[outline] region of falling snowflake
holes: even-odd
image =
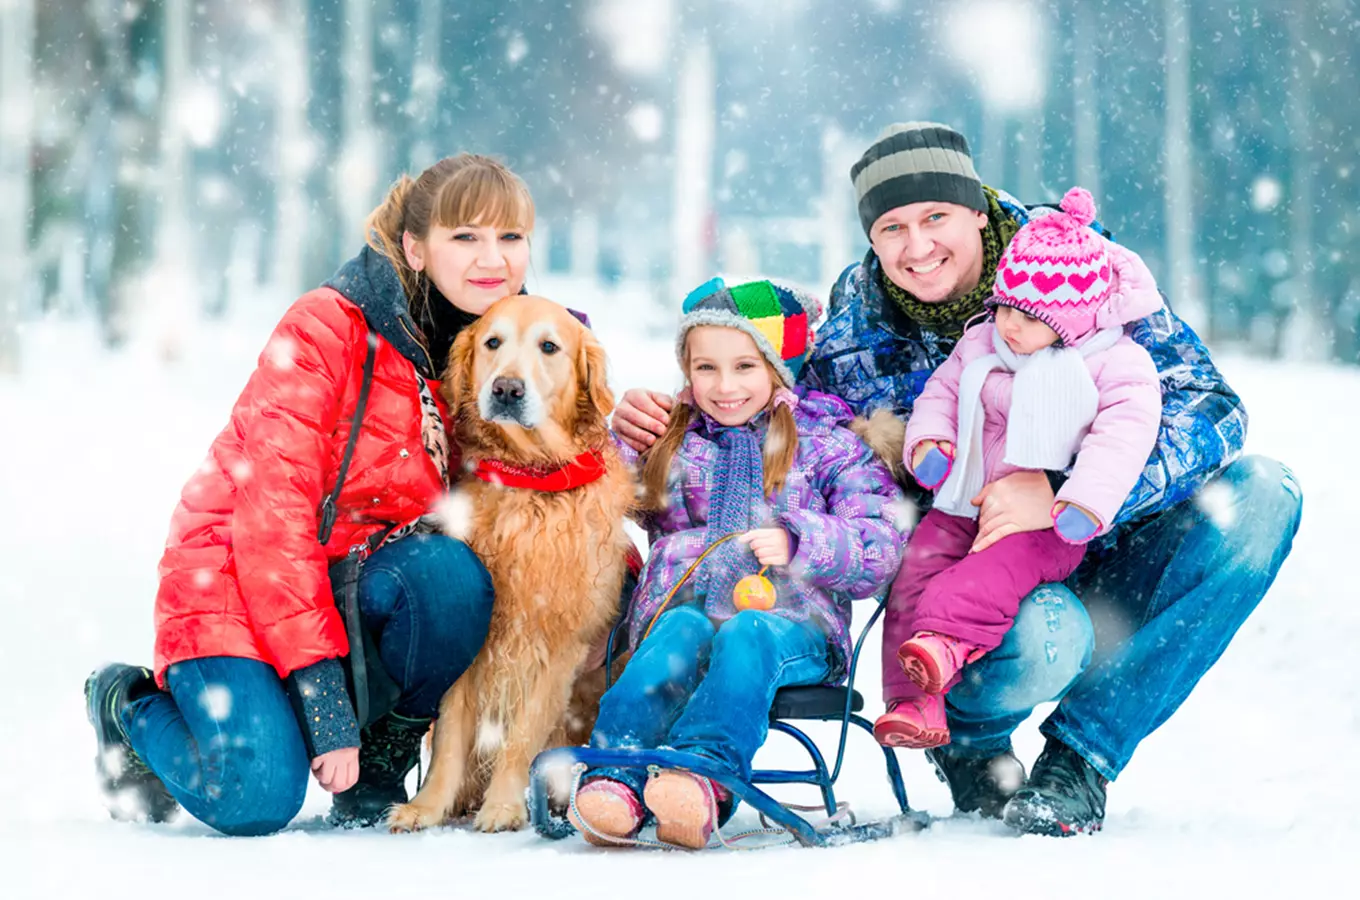
[[[663,129],[663,117],[661,111],[655,104],[646,102],[638,104],[631,109],[627,116],[627,121],[633,132],[640,141],[650,143],[659,139]]]
[[[528,52],[528,45],[523,35],[517,32],[512,36],[508,42],[506,52],[506,59],[512,66],[517,64],[524,59]]]
[[[466,491],[456,490],[446,494],[435,503],[434,514],[443,533],[458,540],[466,542],[471,534],[473,509],[472,502]]]
[[[1251,205],[1256,212],[1268,212],[1276,208],[1283,198],[1283,188],[1278,179],[1268,175],[1261,175],[1252,182],[1251,189]]]
[[[1195,501],[1198,507],[1221,532],[1232,527],[1237,517],[1237,498],[1235,490],[1231,485],[1221,479],[1203,487]]]
[[[489,756],[495,753],[504,744],[504,729],[502,723],[488,718],[481,721],[478,726],[476,734],[476,749],[479,755]]]
[[[904,497],[889,503],[885,508],[886,516],[896,529],[903,534],[911,533],[917,523],[919,513],[915,505]]]
[[[278,369],[285,370],[291,369],[295,365],[297,350],[296,342],[286,336],[276,336],[271,339],[264,352],[265,359],[268,364]]]
[[[220,722],[228,718],[231,714],[233,699],[230,689],[222,685],[209,685],[200,693],[199,704],[213,721]]]

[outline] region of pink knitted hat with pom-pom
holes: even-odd
[[[998,264],[991,306],[1007,305],[1039,318],[1057,333],[1065,346],[1072,346],[1096,328],[1097,314],[1110,295],[1115,278],[1103,238],[1089,227],[1095,216],[1095,205],[1088,191],[1075,186],[1061,199],[1061,210],[1034,218],[1014,235]]]

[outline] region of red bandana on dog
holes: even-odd
[[[567,491],[593,482],[605,475],[606,469],[601,453],[596,450],[589,450],[558,468],[530,468],[515,466],[495,459],[484,459],[479,461],[473,474],[481,480],[506,487],[525,488],[550,492]]]

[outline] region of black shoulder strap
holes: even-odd
[[[369,329],[367,333],[367,349],[363,369],[361,385],[346,446],[338,470],[335,484],[331,492],[326,496],[321,505],[317,538],[323,546],[329,541],[337,513],[337,501],[343,486],[360,430],[370,392],[378,340],[375,333]]]

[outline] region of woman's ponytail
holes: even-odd
[[[389,259],[401,282],[408,298],[417,297],[420,275],[409,267],[403,247],[403,234],[406,229],[405,217],[407,200],[417,181],[404,173],[391,187],[382,203],[371,212],[365,223],[366,242],[371,248]]]

